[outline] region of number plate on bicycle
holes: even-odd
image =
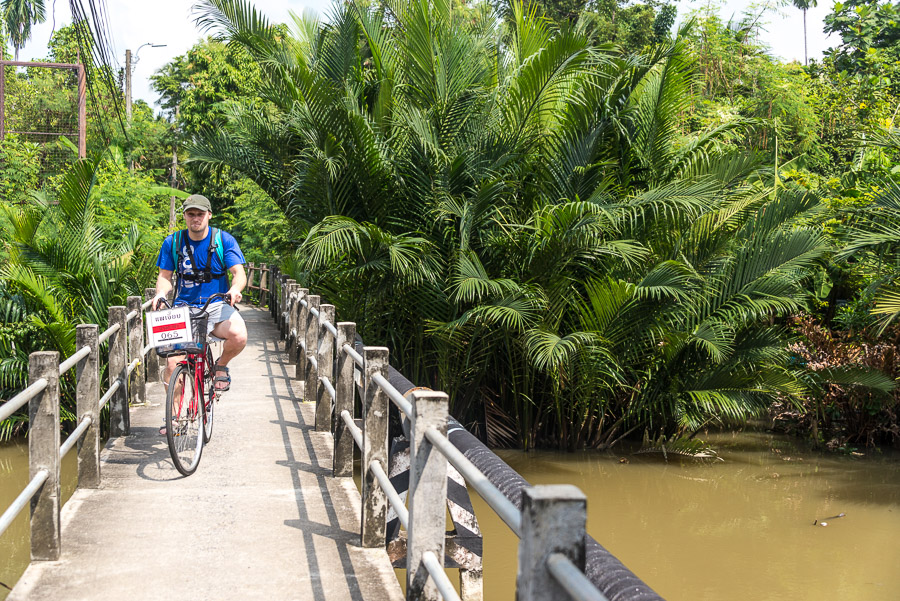
[[[189,342],[193,340],[189,307],[184,306],[171,309],[153,312],[147,312],[147,324],[148,338],[154,347],[158,347],[171,344]]]

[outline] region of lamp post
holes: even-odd
[[[130,49],[126,49],[125,82],[126,116],[129,127],[132,120],[132,72],[134,67],[139,61],[138,53],[143,47],[148,46],[154,48],[165,47],[167,44],[162,44],[144,43],[136,49],[132,60],[132,54]]]

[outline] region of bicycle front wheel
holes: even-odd
[[[175,369],[170,380],[166,400],[166,436],[173,463],[178,471],[185,476],[192,475],[200,462],[204,441],[201,432],[203,425],[204,402],[196,385],[193,372],[187,364],[179,364]]]
[[[208,343],[206,351],[206,360],[204,384],[205,407],[204,420],[204,428],[203,435],[205,444],[209,442],[212,436],[213,428],[214,411],[216,399],[215,384],[214,380],[215,368],[211,347]]]

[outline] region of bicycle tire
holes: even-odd
[[[203,415],[205,409],[197,391],[193,374],[188,363],[178,363],[171,376],[166,397],[166,437],[173,464],[182,475],[188,476],[195,472],[202,456],[204,437],[201,433],[202,429]],[[176,388],[181,388],[176,398]]]
[[[206,405],[204,416],[204,426],[203,430],[204,444],[209,443],[213,432],[215,404],[217,400],[216,395],[214,378],[215,372],[215,365],[211,348],[211,345],[207,344],[206,353],[206,364],[204,372],[205,376],[204,381],[204,394]]]

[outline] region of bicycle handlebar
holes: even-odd
[[[208,297],[207,301],[200,310],[201,312],[205,312],[212,301],[218,298],[220,298],[226,301],[230,301],[231,297],[230,293],[214,293]],[[157,305],[164,303],[167,308],[173,308],[173,304],[169,302],[166,298],[163,297],[159,299],[160,303]]]

